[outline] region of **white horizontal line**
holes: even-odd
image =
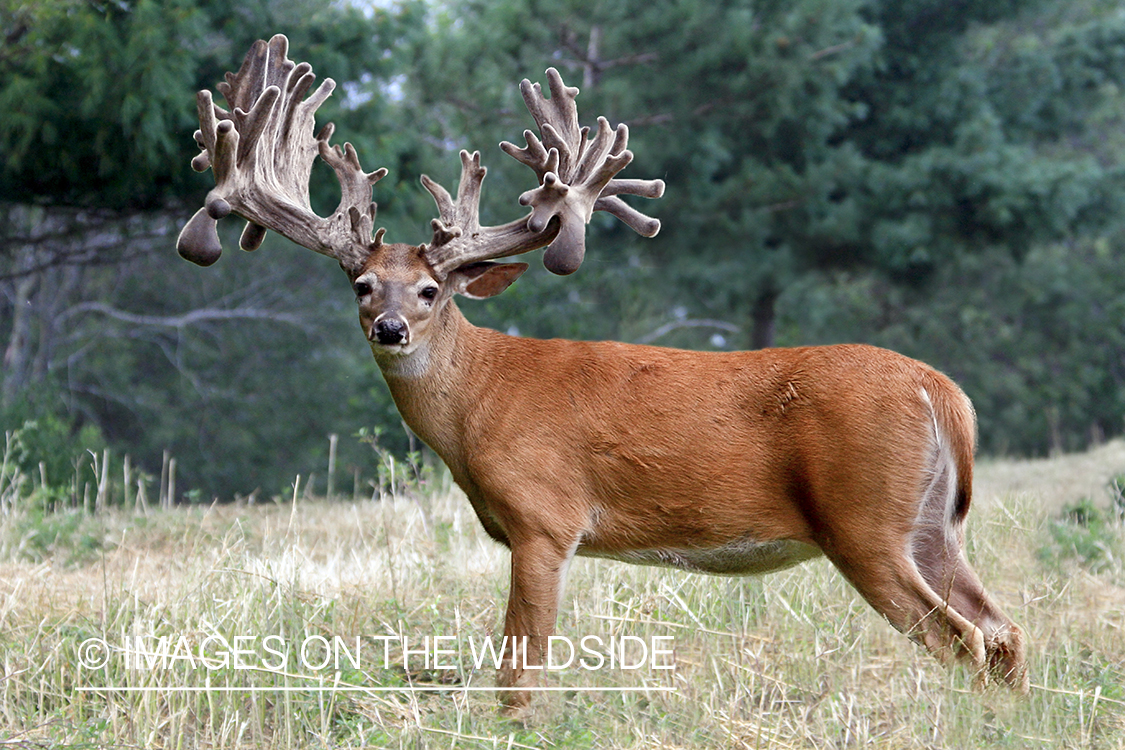
[[[676,688],[666,686],[654,687],[506,687],[453,686],[375,687],[343,686],[336,687],[328,686],[247,686],[243,687],[229,686],[171,686],[167,687],[111,686],[101,687],[77,687],[76,691],[85,692],[216,692],[351,692],[367,693],[388,692],[500,692],[504,691],[533,692],[676,692]]]

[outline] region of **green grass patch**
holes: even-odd
[[[1121,571],[1125,564],[1125,499],[1122,495],[1125,477],[1118,476],[1113,478],[1107,487],[1110,497],[1110,503],[1098,503],[1086,496],[1068,504],[1047,524],[1048,540],[1039,548],[1039,559],[1059,566],[1071,561],[1093,572]]]
[[[43,505],[36,503],[31,509],[18,514],[3,525],[3,534],[0,540],[0,554],[10,559],[40,563],[48,561],[55,565],[70,566],[91,564],[106,547],[106,530],[100,519],[86,514],[79,510],[68,510],[53,512],[45,510]]]

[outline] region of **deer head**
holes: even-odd
[[[431,280],[418,289],[423,304],[457,292],[480,297],[500,292],[519,275],[522,264],[505,264],[506,271],[493,271],[486,261],[546,247],[543,265],[556,274],[570,274],[579,268],[585,254],[585,226],[594,211],[608,211],[644,236],[655,236],[661,223],[639,212],[617,197],[626,194],[655,198],[663,195],[663,181],[615,178],[634,156],[627,148],[628,128],[623,124],[614,129],[600,117],[594,137],[579,125],[575,100],[579,90],[565,85],[556,69],[546,71],[551,98],[543,96],[540,85],[524,80],[519,87],[540,134],[525,131],[526,148],[503,142],[500,148],[535,171],[539,185],[519,196],[520,204],[531,208],[529,215],[500,226],[482,227],[479,222],[480,188],[486,172],[478,152],[461,151],[462,171],[456,197],[425,175],[421,180],[438,205],[430,242],[418,246],[384,245],[384,229],[375,230],[376,204],[371,201],[373,185],[388,173],[386,168],[364,173],[353,146],[329,146],[334,127],[329,123],[314,137],[314,114],[336,86],[329,78],[306,98],[315,78],[309,65],[287,60],[288,39],[278,34],[268,42],[256,41],[239,70],[217,86],[230,106],[229,112],[214,104],[209,90],[197,95],[200,128],[195,134],[202,151],[191,164],[198,171],[213,169],[216,185],[201,208],[183,228],[176,247],[183,257],[202,266],[214,263],[222,253],[215,222],[233,212],[249,221],[239,243],[244,250],[256,249],[269,228],[305,247],[337,259],[351,279],[360,300],[380,292],[379,283],[369,278],[368,260],[384,253],[423,262],[417,269]],[[341,187],[341,202],[329,218],[319,217],[310,207],[308,187],[312,165],[318,155],[333,168]],[[383,338],[394,339],[393,326],[383,326]]]
[[[359,308],[360,323],[376,357],[382,362],[385,358],[413,354],[420,342],[428,338],[430,327],[454,294],[460,294],[475,299],[482,299],[501,293],[529,267],[526,263],[497,263],[489,261],[470,262],[459,265],[444,273],[426,258],[426,246],[383,245],[377,253],[372,253],[352,283]]]

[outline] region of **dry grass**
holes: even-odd
[[[985,459],[978,462],[974,486],[977,496],[986,499],[1024,493],[1032,495],[1037,505],[1050,512],[1055,511],[1083,496],[1106,500],[1105,486],[1112,478],[1125,472],[1125,440],[1118,439],[1103,444],[1084,453],[1067,455],[1049,459]]]
[[[464,653],[454,669],[403,668],[395,653],[388,667],[372,656],[361,665],[312,672],[320,682],[258,670],[192,669],[182,662],[165,669],[126,669],[119,651],[99,670],[81,669],[78,646],[93,636],[119,648],[129,634],[167,635],[197,646],[209,635],[279,636],[294,644],[311,635],[365,637],[384,635],[486,637],[500,624],[507,587],[507,555],[484,536],[463,497],[451,490],[381,502],[276,504],[179,508],[165,513],[42,517],[14,505],[0,527],[0,747],[453,747],[808,748],[1125,747],[1125,543],[1118,525],[1104,543],[1110,558],[1095,567],[1064,555],[1046,555],[1054,509],[1094,491],[1125,467],[1125,444],[1116,442],[1091,453],[1039,462],[983,461],[979,468],[976,507],[970,519],[970,557],[989,587],[1030,636],[1033,692],[1025,699],[997,689],[975,695],[964,670],[946,671],[876,616],[823,560],[760,579],[724,579],[582,559],[574,564],[559,625],[564,636],[674,636],[675,671],[570,670],[551,676],[553,686],[674,686],[675,692],[559,692],[540,695],[531,725],[517,727],[496,717],[493,694],[460,689],[493,684],[491,669],[476,671]],[[410,687],[443,687],[443,692],[349,692],[348,686]],[[88,692],[89,687],[147,688],[143,691]]]

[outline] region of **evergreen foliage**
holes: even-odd
[[[1033,453],[1081,447],[1125,427],[1125,310],[1121,153],[1125,145],[1125,14],[1104,0],[803,0],[744,3],[541,0],[406,2],[387,9],[297,0],[42,0],[33,4],[0,0],[0,335],[4,339],[3,428],[63,424],[76,444],[106,442],[156,473],[165,449],[180,457],[184,486],[219,495],[282,491],[297,473],[324,472],[329,433],[341,434],[341,474],[370,463],[369,450],[351,435],[381,427],[385,449],[405,451],[408,441],[355,325],[351,298],[334,264],[272,238],[255,255],[230,254],[213,270],[185,266],[173,254],[174,233],[206,193],[211,176],[192,173],[195,90],[214,87],[256,38],[287,33],[295,55],[340,85],[320,114],[357,147],[363,166],[390,168],[375,195],[390,241],[426,242],[433,209],[417,178],[424,172],[455,185],[458,148],[479,149],[488,168],[482,219],[495,225],[522,214],[514,198],[529,186],[530,173],[494,146],[531,126],[515,83],[555,65],[581,91],[579,114],[628,122],[637,159],[630,172],[667,181],[667,197],[645,208],[664,221],[660,236],[646,241],[607,217],[594,217],[584,268],[563,280],[536,268],[502,296],[462,307],[477,322],[525,335],[606,338],[720,349],[862,340],[889,346],[950,372],[976,402],[985,451]],[[339,197],[330,169],[313,175],[313,205],[326,214]]]
[[[394,112],[377,90],[399,67],[391,51],[420,30],[417,5],[366,14],[356,7],[299,0],[254,3],[204,0],[94,2],[51,0],[40,3],[5,3],[0,9],[6,36],[0,58],[0,235],[0,329],[5,337],[2,428],[36,436],[27,425],[69,426],[75,450],[53,453],[64,464],[82,458],[77,436],[94,432],[158,476],[164,450],[179,458],[181,489],[198,489],[200,496],[282,492],[296,475],[325,474],[329,433],[341,432],[340,475],[367,464],[369,450],[349,437],[363,427],[390,422],[393,409],[354,334],[354,312],[339,270],[273,237],[257,255],[240,257],[207,274],[185,264],[174,255],[175,233],[207,191],[210,175],[196,175],[188,165],[195,153],[195,92],[219,82],[258,37],[283,28],[303,54],[337,80],[341,90],[323,110],[369,161],[404,149],[411,136],[381,120]],[[314,200],[334,206],[339,192],[328,168],[315,174]]]

